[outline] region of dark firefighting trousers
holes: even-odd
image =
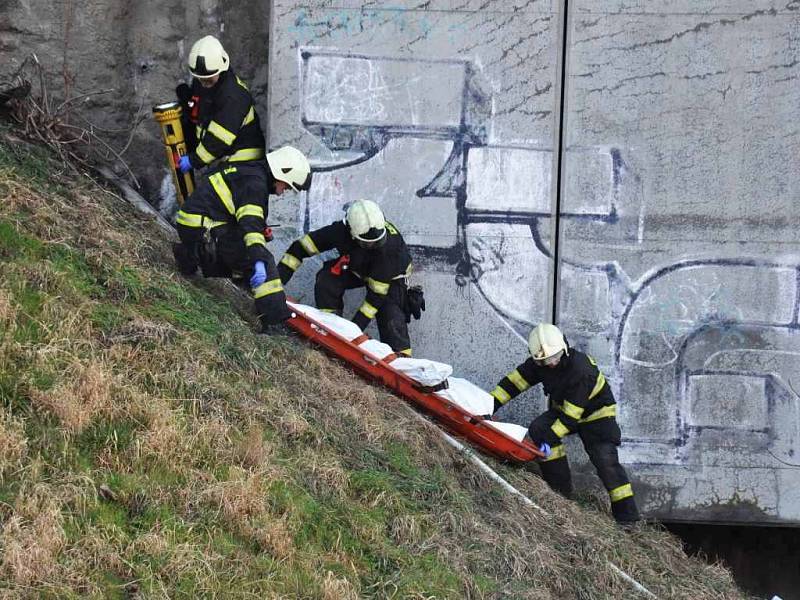
[[[395,280],[391,283],[384,302],[379,308],[376,317],[380,340],[390,346],[395,352],[409,354],[411,349],[407,323],[407,287],[404,280]],[[341,316],[344,308],[343,297],[346,290],[362,287],[366,285],[362,279],[345,269],[341,270],[338,275],[330,271],[338,259],[326,261],[316,276],[315,293],[316,308],[337,314]]]
[[[244,231],[236,224],[222,224],[212,227],[206,238],[206,227],[188,227],[178,223],[176,227],[181,241],[173,250],[178,268],[184,274],[189,275],[194,274],[199,266],[205,277],[222,277],[248,281],[253,273],[253,261],[248,255],[244,240]],[[252,290],[256,309],[263,326],[280,323],[290,317],[291,312],[287,306],[285,294],[282,288],[274,259],[269,251],[265,251],[261,259],[265,264],[267,276],[266,283]],[[215,193],[205,177],[203,182],[187,200],[182,209],[185,213],[202,214],[210,199],[206,195]]]
[[[624,522],[639,520],[639,515],[630,481],[625,470],[620,463],[617,449],[621,441],[621,433],[616,418],[610,417],[579,425],[577,432],[590,459],[610,498],[612,514],[617,521]],[[551,458],[538,462],[544,479],[552,489],[569,498],[573,491],[571,474],[564,443],[552,447]],[[537,425],[543,428],[549,428],[558,416],[554,411],[548,411],[536,418]]]

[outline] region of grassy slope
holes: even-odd
[[[181,280],[173,271],[167,242],[155,225],[88,180],[68,176],[44,151],[15,141],[8,130],[0,129],[0,580],[0,595],[50,597],[457,598],[641,598],[606,565],[611,559],[662,598],[742,598],[726,571],[686,558],[671,535],[650,529],[622,533],[597,509],[560,501],[531,473],[500,467],[512,482],[553,513],[549,518],[509,497],[442,442],[432,427],[420,426],[403,403],[382,390],[365,385],[349,371],[298,340],[277,341],[256,336],[219,285]]]

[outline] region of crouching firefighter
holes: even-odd
[[[409,289],[406,282],[412,267],[410,255],[402,236],[392,224],[386,221],[380,208],[374,201],[358,200],[348,208],[345,219],[311,232],[291,244],[278,265],[281,282],[287,284],[304,259],[335,248],[340,256],[325,262],[316,277],[315,292],[316,306],[321,310],[342,315],[344,292],[349,289],[367,287],[366,297],[352,319],[363,331],[375,317],[381,341],[389,345],[397,353],[411,356],[412,352],[407,326],[411,315],[418,319],[425,305],[420,287]]]
[[[282,324],[290,315],[283,289],[273,257],[267,248],[267,239],[265,235],[269,194],[281,195],[285,190],[306,191],[310,188],[311,174],[309,162],[299,150],[288,145],[267,154],[266,160],[232,165],[217,170],[204,179],[177,214],[177,229],[181,242],[172,248],[180,273],[189,276],[195,274],[199,266],[205,277],[245,278],[249,280],[264,333],[282,333]]]
[[[499,382],[491,393],[495,400],[494,411],[531,386],[541,383],[548,398],[548,410],[533,420],[528,429],[528,436],[547,456],[539,462],[543,478],[551,488],[569,498],[573,490],[570,470],[563,440],[569,434],[578,433],[588,455],[609,495],[613,517],[620,523],[630,523],[640,520],[631,484],[625,470],[619,463],[617,448],[621,442],[621,433],[616,418],[616,404],[611,388],[591,357],[568,346],[562,332],[554,324],[542,323],[531,331],[528,342],[531,356]]]

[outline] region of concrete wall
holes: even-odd
[[[38,0],[6,0],[0,4],[0,82],[4,82],[34,52],[46,73],[48,90],[56,106],[66,97],[88,96],[72,104],[71,123],[86,128],[95,126],[102,137],[117,150],[126,149],[124,156],[142,185],[141,192],[155,204],[159,202],[162,183],[169,181],[159,129],[151,117],[151,106],[173,100],[176,83],[189,77],[185,59],[194,41],[208,33],[222,38],[234,67],[251,85],[263,115],[266,111],[266,96],[269,0],[247,1],[242,0],[186,2],[175,0],[64,0],[53,2]],[[127,129],[136,124],[132,137]]]
[[[800,19],[798,1],[706,0],[574,0],[569,3],[563,198],[560,211],[558,321],[573,344],[593,354],[609,377],[618,397],[625,440],[622,452],[648,514],[671,519],[800,523],[800,345],[798,327],[800,276],[797,125]],[[457,372],[488,388],[527,355],[523,339],[532,325],[547,317],[552,303],[553,149],[558,130],[560,3],[555,0],[450,0],[375,2],[274,0],[271,30],[269,139],[272,145],[291,143],[310,153],[320,168],[310,194],[276,203],[272,221],[281,224],[277,252],[298,234],[341,217],[346,203],[361,197],[376,199],[414,247],[418,281],[425,285],[429,310],[411,327],[415,354],[453,363]],[[507,408],[507,417],[525,423],[542,408],[540,396]],[[307,265],[289,289],[310,302],[313,267]],[[571,457],[584,454],[571,443]]]

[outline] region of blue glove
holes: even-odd
[[[251,288],[256,288],[265,282],[267,278],[265,263],[262,261],[257,261],[254,265],[253,274],[250,279]]]
[[[546,442],[542,442],[539,447],[539,451],[543,453],[544,454],[544,458],[548,458],[551,456],[552,452],[551,447]]]
[[[177,167],[181,173],[186,173],[193,169],[190,159],[188,155],[181,155],[178,161]]]

